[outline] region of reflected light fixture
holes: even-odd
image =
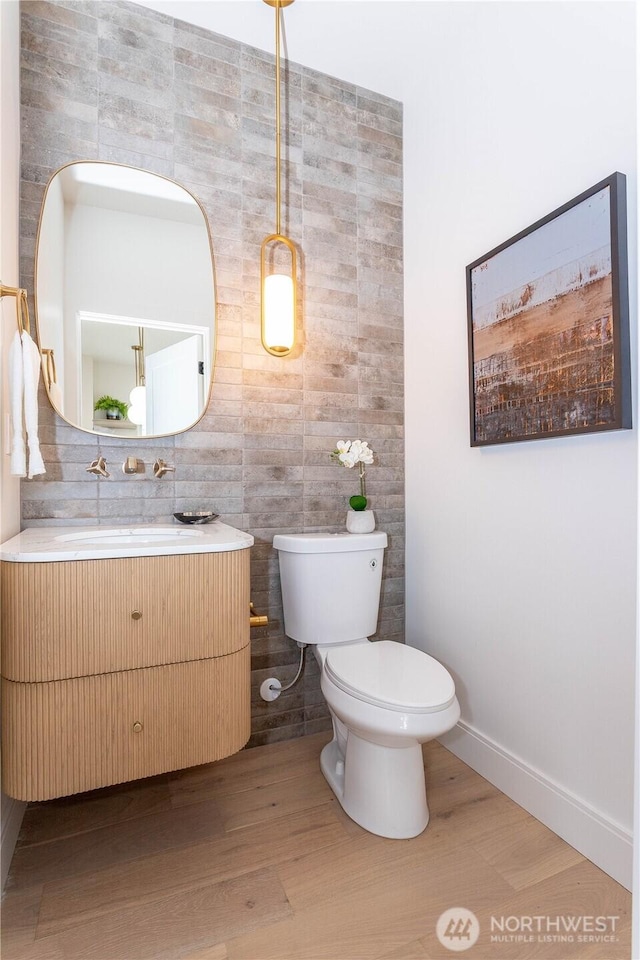
[[[261,337],[263,346],[268,353],[278,357],[283,357],[290,353],[295,343],[296,309],[297,290],[296,279],[297,269],[295,247],[291,240],[281,233],[281,164],[280,27],[280,11],[295,0],[263,0],[275,10],[276,82],[276,226],[275,233],[266,237],[261,246]],[[281,271],[280,260],[285,247],[284,257],[288,263],[288,270]],[[269,272],[269,260],[273,264],[278,260],[277,272]]]
[[[130,404],[127,414],[130,421],[135,424],[144,427],[146,419],[146,393],[144,343],[144,331],[143,327],[138,327],[139,343],[130,347],[134,352],[135,374],[136,386],[131,390],[129,398]]]

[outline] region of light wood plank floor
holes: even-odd
[[[592,960],[627,960],[630,956],[630,894],[436,742],[424,747],[432,822],[421,837],[406,841],[385,840],[367,833],[345,816],[319,771],[318,758],[327,733],[247,750],[219,763],[27,808],[3,903],[2,954],[4,960],[341,960],[431,960],[465,955],[472,960]],[[542,942],[537,933],[529,941],[491,942],[491,917],[585,916],[617,916],[613,942]],[[479,941],[462,955],[440,945],[434,928],[441,912],[453,907],[465,907],[475,913],[481,925]]]

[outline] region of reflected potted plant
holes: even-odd
[[[104,410],[106,414],[106,418],[110,420],[119,420],[126,419],[127,415],[127,404],[108,395],[103,395],[94,403],[94,411]]]

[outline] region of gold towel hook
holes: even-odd
[[[9,287],[0,283],[0,298],[7,296],[15,297],[16,301],[16,311],[17,325],[20,335],[26,331],[30,336],[30,321],[28,305],[27,293],[26,289],[22,288]]]
[[[57,376],[55,364],[54,351],[52,348],[42,348],[41,353],[45,359],[44,370],[46,377],[47,384],[57,383]]]
[[[31,337],[31,329],[27,291],[23,287],[20,291],[21,315],[21,319],[22,331],[26,331]]]

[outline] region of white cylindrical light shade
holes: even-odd
[[[143,386],[136,386],[131,390],[129,400],[131,405],[139,406],[140,405],[144,406],[146,402],[146,388]]]
[[[132,389],[129,399],[130,403],[127,413],[128,419],[133,423],[137,425],[144,425],[146,418],[146,387],[141,385]]]
[[[294,286],[291,276],[280,274],[272,274],[265,277],[263,295],[264,300],[263,307],[264,326],[263,335],[265,346],[269,349],[284,353],[290,351],[295,341],[295,319]]]

